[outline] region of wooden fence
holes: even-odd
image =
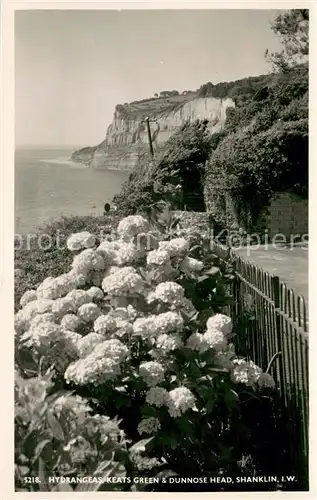
[[[240,324],[239,333],[235,338],[235,344],[237,353],[251,359],[264,369],[268,368],[276,383],[277,390],[280,400],[287,411],[289,431],[289,447],[287,451],[290,455],[293,466],[293,474],[301,476],[303,483],[308,482],[308,424],[309,410],[308,397],[309,393],[308,366],[308,331],[307,306],[303,297],[299,296],[276,276],[271,275],[255,265],[245,261],[231,250],[221,245],[213,244],[213,252],[224,261],[230,259],[235,271],[235,279],[231,290],[234,300],[228,311],[232,318],[235,325]],[[248,319],[243,322],[241,327],[241,318]]]

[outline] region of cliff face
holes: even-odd
[[[184,122],[199,119],[208,119],[209,123],[208,127],[211,133],[217,132],[224,126],[227,108],[236,106],[231,98],[220,99],[209,97],[197,97],[194,93],[166,98],[157,98],[124,105],[118,105],[115,111],[112,124],[108,127],[105,140],[99,145],[91,148],[87,147],[73,153],[72,160],[89,165],[93,168],[100,169],[133,169],[140,155],[148,149],[148,135],[144,119],[148,116],[151,121],[151,133],[154,147],[167,141]]]

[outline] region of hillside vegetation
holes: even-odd
[[[259,222],[261,214],[268,205],[274,193],[281,191],[291,191],[307,199],[308,192],[308,10],[295,10],[278,16],[271,29],[281,35],[285,49],[279,54],[266,54],[273,64],[274,71],[270,74],[214,85],[210,82],[202,86],[193,94],[178,97],[183,99],[202,97],[233,98],[237,107],[228,109],[226,121],[222,130],[212,135],[207,131],[206,122],[185,123],[167,142],[156,151],[155,159],[151,161],[149,157],[143,156],[119,195],[114,200],[121,212],[127,214],[146,210],[160,199],[168,199],[178,209],[204,210],[206,204],[215,221],[224,227],[238,224],[246,228],[255,227]],[[237,220],[228,220],[225,208],[227,200],[231,200]],[[142,106],[138,102],[133,106]]]

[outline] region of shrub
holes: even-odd
[[[232,343],[232,321],[223,313],[232,300],[229,291],[233,277],[228,267],[216,267],[216,260],[209,250],[209,242],[192,229],[179,227],[166,209],[148,220],[140,216],[131,216],[122,220],[111,236],[93,246],[86,233],[70,238],[67,246],[75,255],[69,271],[58,277],[45,279],[37,289],[24,295],[21,308],[15,317],[17,383],[28,386],[36,374],[50,369],[50,404],[42,389],[39,400],[47,402],[39,408],[17,397],[18,415],[28,413],[27,422],[40,422],[33,430],[34,440],[31,448],[25,445],[19,452],[31,463],[55,472],[64,477],[85,475],[88,469],[99,470],[108,459],[109,445],[116,455],[110,459],[121,465],[120,477],[139,475],[156,476],[162,467],[184,476],[234,475],[242,470],[243,457],[252,449],[255,454],[252,458],[261,471],[261,466],[250,443],[250,431],[242,421],[242,406],[244,399],[268,397],[274,384],[272,378],[253,363],[236,355]],[[91,409],[90,417],[76,407],[75,414],[66,418],[50,412],[59,389],[67,390],[84,399]],[[119,418],[121,435],[114,420],[106,420],[111,428],[115,427],[116,442],[114,450],[108,439],[100,443],[96,437],[87,436],[87,418],[99,422],[97,415],[107,415],[110,419]],[[79,453],[87,453],[88,461],[82,466],[72,458],[72,446],[77,446],[79,416],[82,422],[80,435],[85,441]],[[77,319],[75,332],[66,329],[63,318],[72,314]],[[31,473],[18,467],[16,480],[20,483]],[[69,439],[65,456],[56,440],[64,442]],[[49,441],[47,451],[42,439]],[[67,392],[66,401],[74,401]],[[19,433],[19,439],[22,443],[24,434]],[[71,461],[73,467],[71,471],[67,468]],[[127,450],[127,442],[134,445]]]

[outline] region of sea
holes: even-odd
[[[102,215],[105,203],[112,205],[112,199],[115,194],[119,193],[123,182],[128,179],[129,171],[117,170],[95,170],[84,165],[79,164],[69,161],[74,149],[41,149],[18,149],[15,153],[15,234],[24,234],[34,231],[43,224],[64,216]]]

